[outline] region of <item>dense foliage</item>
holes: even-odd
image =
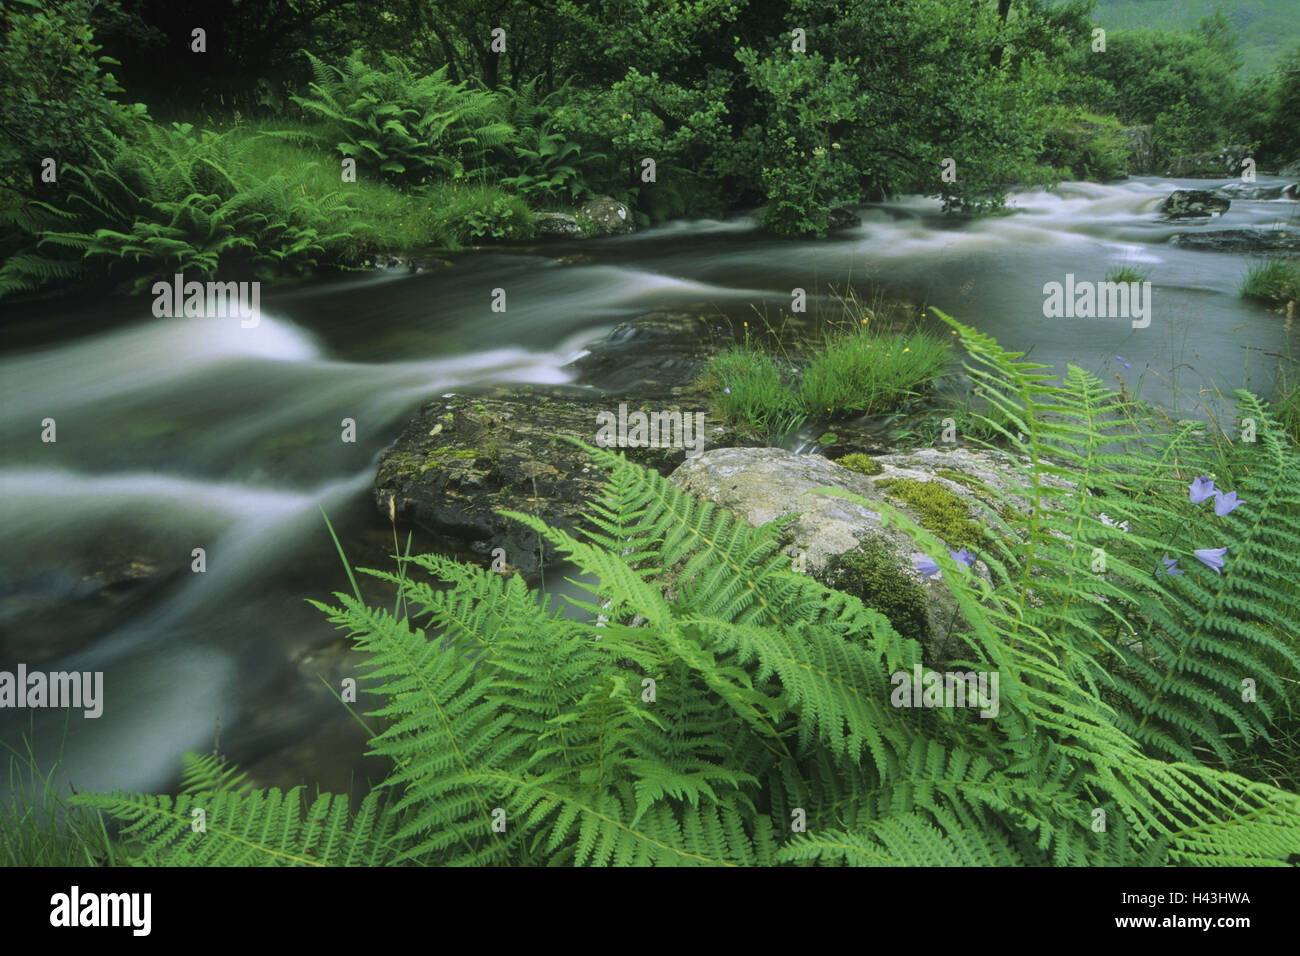
[[[1253,395],[1236,394],[1255,441],[1211,441],[1191,427],[1160,429],[1090,374],[1072,366],[1061,384],[982,334],[953,322],[973,360],[968,369],[1016,431],[1005,435],[1019,453],[1011,487],[985,507],[987,581],[969,572],[942,541],[881,501],[869,505],[908,532],[943,575],[965,619],[941,652],[900,636],[881,613],[796,572],[778,548],[778,525],[754,529],[611,452],[592,452],[611,477],[578,537],[518,513],[584,573],[586,621],[562,615],[521,581],[432,554],[403,561],[400,574],[370,571],[399,588],[397,613],[342,592],[320,609],[370,655],[365,667],[382,722],[371,749],[390,759],[390,777],[351,814],[339,798],[257,789],[212,758],[188,758],[180,796],[83,795],[72,802],[116,817],[135,859],[151,863],[682,864],[910,864],[1153,865],[1282,864],[1300,857],[1300,799],[1293,779],[1270,781],[1250,757],[1256,744],[1297,739],[1294,682],[1300,674],[1300,454]],[[959,707],[914,710],[891,705],[893,675],[920,665],[1000,674],[1000,708],[991,720]],[[1208,469],[1239,504],[1214,509],[1195,495]],[[192,828],[193,809],[205,811],[206,830]]]
[[[298,190],[309,205],[281,218],[279,248],[261,250],[291,274],[308,267],[353,265],[366,250],[424,237],[438,245],[529,236],[529,209],[567,209],[597,193],[628,202],[639,222],[758,207],[765,227],[779,234],[826,234],[836,208],[902,191],[937,196],[952,212],[983,213],[1001,206],[1009,185],[1123,176],[1129,163],[1124,124],[1150,124],[1157,162],[1234,142],[1257,148],[1262,162],[1290,162],[1300,148],[1294,121],[1300,80],[1288,65],[1242,84],[1234,27],[1221,14],[1203,19],[1195,31],[1111,30],[1104,50],[1094,49],[1091,0],[952,3],[945,0],[678,0],[590,5],[507,0],[488,9],[469,0],[204,2],[193,0],[3,0],[0,79],[0,254],[22,260],[4,290],[25,291],[82,274],[104,278],[94,266],[130,256],[147,268],[216,256],[220,270],[247,265],[232,252],[267,240],[249,217],[224,216],[213,240],[179,251],[194,230],[181,222],[163,236],[119,218],[94,219],[83,195],[91,183],[116,175],[115,154],[148,152],[171,134],[123,96],[147,98],[156,114],[206,132],[236,126],[286,138],[303,149],[291,166],[356,161],[356,182],[339,175],[338,189]],[[388,235],[345,244],[328,241],[338,202],[356,203],[367,188],[367,205],[410,208],[378,224]],[[82,240],[86,271],[48,255],[71,232],[129,236],[116,254],[97,240]],[[465,196],[443,188],[472,182],[481,190],[482,209],[452,208]],[[160,211],[178,199],[162,187],[138,202]],[[264,191],[236,202],[266,216]],[[76,209],[75,230],[46,222]],[[57,181],[39,178],[46,159],[56,162]],[[376,204],[375,186],[393,191]]]

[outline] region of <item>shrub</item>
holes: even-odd
[[[1048,120],[1044,133],[1043,151],[1039,160],[1065,172],[1070,178],[1099,181],[1121,178],[1127,176],[1128,152],[1121,125],[1114,117],[1104,117],[1077,109],[1057,108]]]
[[[420,183],[443,177],[460,178],[470,171],[487,174],[485,162],[489,149],[511,142],[516,132],[503,118],[504,104],[495,93],[448,81],[445,66],[426,76],[418,76],[402,58],[384,53],[380,66],[370,66],[359,49],[346,58],[340,66],[333,66],[304,51],[311,64],[315,81],[309,85],[313,96],[292,98],[305,112],[319,120],[319,124],[284,133],[296,138],[306,135],[337,150],[340,155],[356,159],[360,171],[371,165],[392,180]]]
[[[4,217],[30,239],[27,251],[10,258],[0,270],[0,296],[38,288],[50,282],[74,282],[91,276],[90,265],[98,258],[108,275],[144,287],[162,267],[209,278],[219,270],[253,271],[260,275],[303,274],[316,267],[327,251],[348,242],[350,229],[365,230],[340,190],[308,197],[285,172],[259,178],[248,173],[244,160],[250,146],[233,135],[196,130],[189,124],[174,124],[171,129],[149,124],[139,141],[113,138],[92,163],[69,170],[62,205],[33,201],[4,211]]]

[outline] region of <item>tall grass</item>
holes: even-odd
[[[1300,262],[1273,259],[1250,268],[1240,285],[1240,294],[1245,297],[1259,299],[1280,304],[1293,300],[1300,299]]]
[[[795,361],[784,355],[781,362],[749,341],[721,352],[711,362],[699,383],[710,394],[716,413],[729,422],[768,437],[785,434],[807,420],[826,420],[895,409],[930,385],[944,370],[952,359],[948,344],[928,332],[876,333],[859,324],[853,330],[829,334],[807,360],[801,375],[795,371]]]
[[[722,352],[712,360],[701,381],[701,386],[711,393],[715,410],[724,420],[766,437],[776,437],[793,430],[801,424],[806,416],[799,400],[786,383],[775,358],[747,341]]]
[[[43,772],[29,747],[25,752],[4,744],[9,751],[8,796],[0,796],[0,866],[104,866],[122,862],[101,816],[83,809],[69,808],[56,782],[57,765]]]
[[[830,418],[852,414],[870,414],[898,407],[905,398],[912,396],[939,376],[952,358],[946,343],[926,332],[877,334],[865,330],[829,338],[812,358],[800,380],[798,398],[807,415],[824,415]]]

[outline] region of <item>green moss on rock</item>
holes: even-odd
[[[852,453],[836,460],[839,465],[859,473],[870,476],[880,474],[883,470],[883,466],[867,455],[859,453]]]
[[[983,529],[970,518],[970,508],[964,500],[933,482],[904,479],[882,479],[876,483],[877,487],[902,501],[916,511],[920,525],[943,539],[953,549],[981,542],[986,537]]]
[[[899,569],[894,557],[881,541],[867,539],[855,550],[833,557],[821,578],[826,585],[856,596],[868,607],[874,608],[887,617],[897,632],[905,638],[911,638],[924,643],[930,635],[925,597],[921,585]]]

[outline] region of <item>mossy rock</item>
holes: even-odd
[[[951,549],[982,542],[987,536],[985,530],[970,518],[970,508],[963,499],[934,482],[897,478],[877,480],[876,487],[899,499],[916,511],[921,526],[944,540]]]
[[[836,460],[836,463],[843,467],[865,475],[872,476],[879,474],[883,471],[883,467],[871,457],[860,453],[852,453]]]
[[[890,549],[877,539],[867,539],[855,550],[833,557],[819,579],[828,586],[857,597],[868,607],[876,609],[886,617],[901,636],[926,644],[930,635],[925,595],[921,585],[901,572]]]

